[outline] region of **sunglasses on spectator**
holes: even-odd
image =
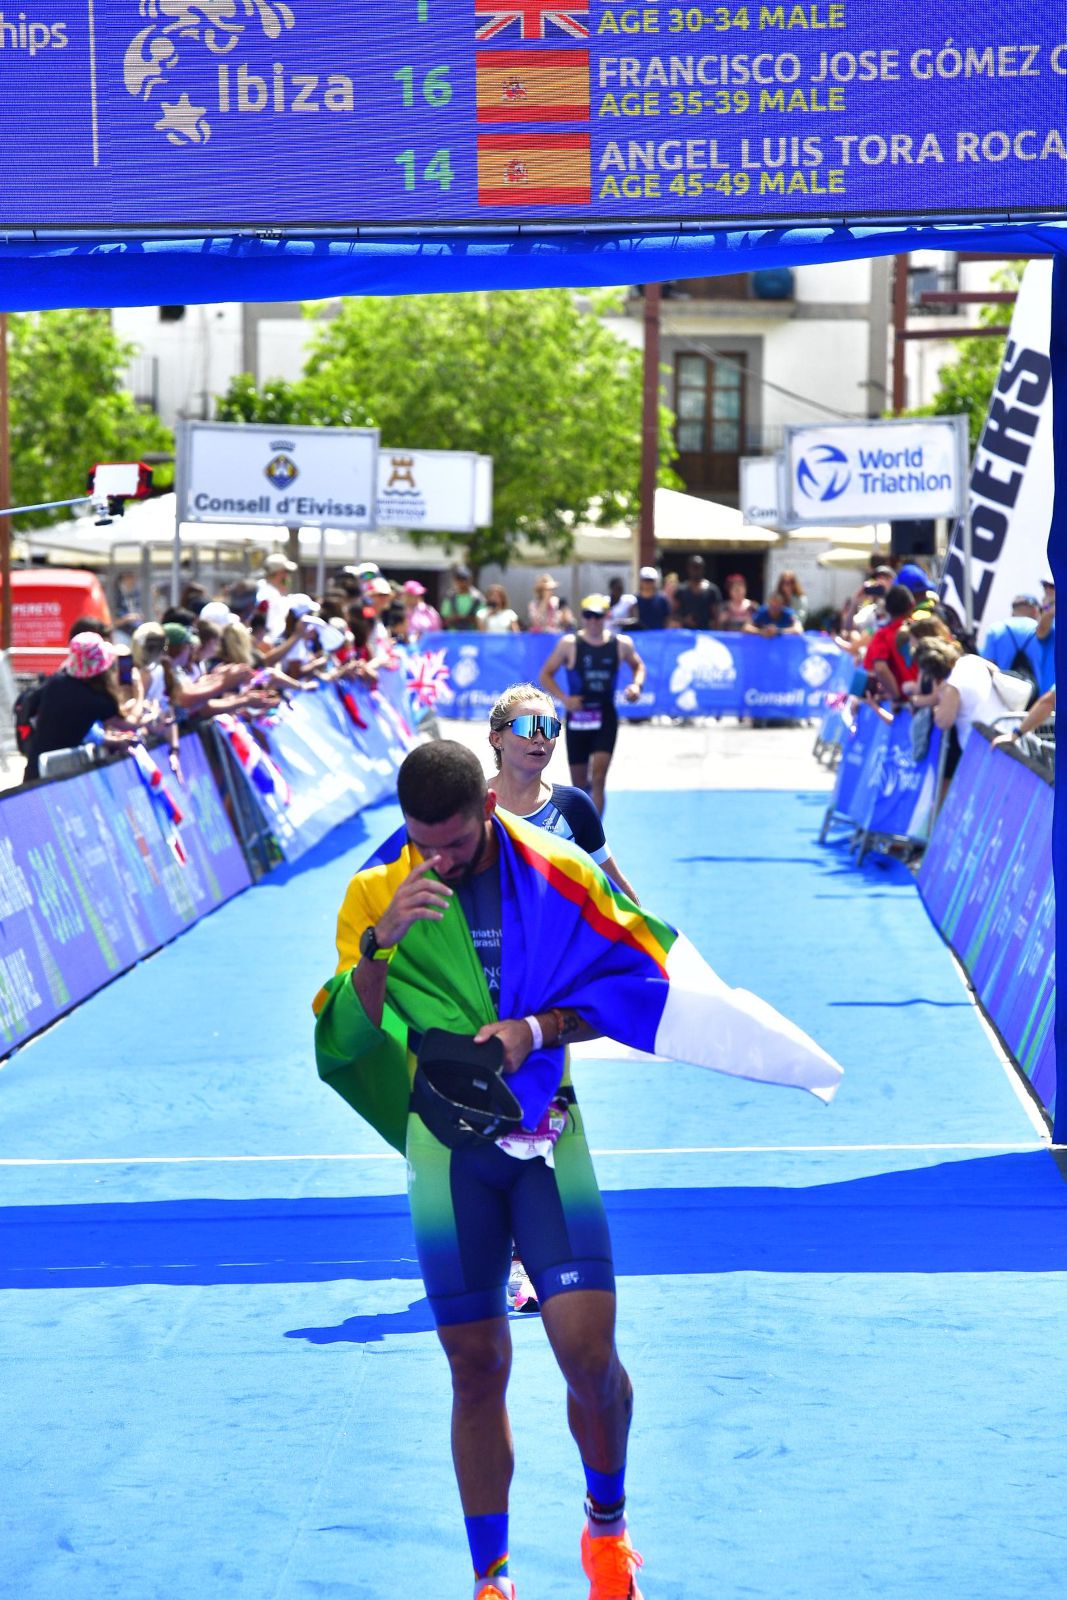
[[[581,614],[584,619],[591,619],[603,620],[605,613],[594,610],[583,610]]]
[[[520,737],[530,739],[539,733],[549,739],[556,739],[562,730],[562,724],[556,717],[548,714],[524,714],[504,723],[502,727],[513,729],[514,733]]]

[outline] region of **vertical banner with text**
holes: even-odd
[[[1051,262],[1031,261],[1027,266],[1014,311],[1002,365],[972,467],[966,516],[969,526],[971,550],[970,577],[974,623],[981,641],[989,627],[1011,617],[1014,594],[1035,592],[1041,580],[1050,575],[1047,550],[1054,486],[1051,369],[1049,355],[1051,287]],[[940,594],[963,618],[967,601],[966,528],[961,520],[953,536],[943,572]]]

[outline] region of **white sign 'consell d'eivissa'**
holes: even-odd
[[[790,519],[798,523],[864,523],[900,519],[927,519],[959,516],[966,499],[967,459],[966,421],[961,416],[918,420],[845,423],[787,430],[786,477]]]
[[[294,527],[307,526],[362,530],[375,526],[379,441],[377,429],[322,428],[212,423],[188,423],[178,429],[178,521],[249,523]]]

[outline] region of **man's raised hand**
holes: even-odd
[[[445,884],[428,876],[439,858],[434,854],[414,866],[397,889],[389,906],[376,926],[376,937],[379,947],[388,948],[399,943],[416,920],[441,920],[453,891]]]

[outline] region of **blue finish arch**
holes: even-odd
[[[8,238],[0,243],[0,310],[13,311],[64,307],[316,299],[337,296],[631,284],[895,254],[919,249],[976,250],[1009,253],[1043,253],[1067,249],[1067,223],[1012,225],[765,228],[733,231],[484,233],[480,232],[340,236],[193,238]]]
[[[1054,448],[1058,471],[1049,549],[1052,572],[1062,587],[1067,577],[1067,223],[775,228],[732,231],[491,233],[227,238],[8,238],[0,242],[0,310],[17,311],[63,307],[315,299],[339,296],[642,283],[894,254],[923,249],[1055,254],[1051,351],[1054,401]],[[1067,755],[1058,754],[1053,856],[1057,888],[1057,948],[1067,958],[1067,824],[1064,815]],[[1057,961],[1057,1143],[1067,1143],[1067,981],[1067,968]],[[1060,630],[1056,665],[1067,653],[1067,631]]]

